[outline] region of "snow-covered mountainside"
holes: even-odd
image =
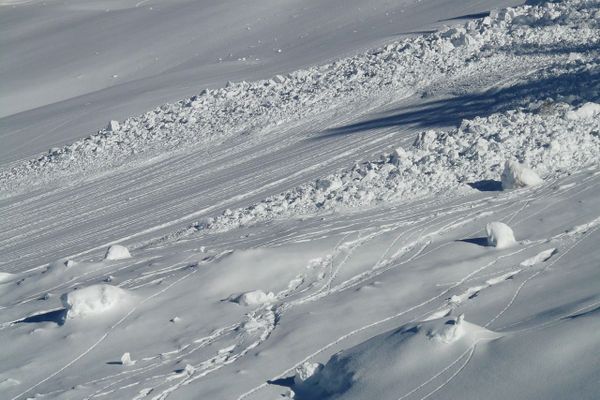
[[[600,391],[599,337],[600,305],[600,0],[531,1],[518,7],[490,9],[492,2],[461,1],[351,2],[202,2],[204,9],[189,1],[160,2],[95,0],[91,2],[1,2],[0,17],[11,57],[2,58],[3,146],[0,187],[0,341],[5,344],[0,362],[0,397],[8,399],[370,399],[596,399]],[[107,51],[105,63],[81,54]],[[71,37],[84,26],[98,37]],[[124,35],[133,35],[127,45],[114,41]],[[89,74],[71,83],[79,69]],[[100,119],[105,128],[90,134]],[[48,57],[47,69],[36,65]]]

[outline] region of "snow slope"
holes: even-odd
[[[570,0],[493,11],[490,16],[412,37],[264,80],[230,84],[120,120],[108,129],[31,158],[21,158],[0,170],[0,310],[0,340],[6,344],[0,366],[0,387],[3,397],[14,400],[32,397],[67,399],[303,399],[506,399],[595,399],[600,390],[597,356],[599,319],[600,153],[599,1]],[[502,185],[507,160],[513,178],[522,177],[524,163],[542,180],[534,185]],[[507,230],[498,221],[513,230],[508,246],[493,245]]]
[[[429,30],[449,19],[486,11],[495,6],[521,4],[519,0],[488,1],[464,1],[436,0],[391,2],[384,0],[371,1],[367,4],[358,0],[316,1],[297,0],[291,1],[140,0],[46,1],[33,0],[0,7],[0,46],[3,50],[0,73],[0,165],[67,143],[103,128],[110,119],[122,119],[145,111],[168,101],[172,102],[196,94],[205,87],[214,88],[223,87],[227,81],[254,80],[324,62],[387,42],[414,31]]]

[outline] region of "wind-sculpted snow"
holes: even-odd
[[[65,175],[93,173],[130,162],[139,162],[163,152],[187,149],[193,145],[238,134],[255,133],[341,105],[386,94],[401,97],[423,90],[429,85],[479,63],[496,59],[495,64],[515,62],[520,53],[539,53],[539,57],[551,57],[585,65],[590,59],[589,54],[597,51],[600,33],[597,2],[573,0],[561,3],[548,3],[542,6],[527,6],[493,12],[490,16],[428,35],[406,39],[366,53],[263,81],[231,83],[221,89],[203,91],[198,95],[174,104],[166,104],[144,114],[118,123],[111,121],[106,129],[62,148],[53,148],[36,159],[17,163],[0,173],[0,188],[7,190],[27,187]],[[555,55],[545,49],[556,48]],[[598,97],[597,85],[594,95]]]
[[[462,122],[459,128],[448,131],[429,130],[418,134],[413,146],[407,149],[400,148],[391,154],[383,154],[379,160],[369,161],[274,196],[247,208],[225,211],[222,215],[197,223],[193,228],[222,230],[272,219],[375,205],[379,203],[413,199],[422,196],[434,194],[455,196],[472,188],[480,190],[499,190],[501,177],[507,160],[516,159],[527,163],[536,171],[549,180],[572,173],[592,164],[597,164],[600,151],[600,118],[582,118],[573,120],[567,116],[580,108],[560,102],[546,102],[540,106],[534,103],[529,107],[534,110],[513,110]]]

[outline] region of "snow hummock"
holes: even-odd
[[[131,258],[131,256],[128,249],[124,246],[116,244],[109,246],[105,255],[105,259],[108,260],[119,260],[124,259]]]
[[[61,298],[63,305],[67,311],[67,318],[72,319],[84,318],[109,311],[117,308],[121,305],[129,300],[130,296],[126,291],[118,287],[105,284],[98,284],[75,290],[71,292],[64,294]]]
[[[508,160],[505,164],[504,170],[501,176],[502,187],[504,190],[520,188],[528,186],[533,186],[542,184],[543,180],[531,169],[524,165],[512,160]]]
[[[509,226],[501,222],[492,222],[486,225],[487,240],[489,245],[495,247],[499,249],[503,249],[511,246],[516,243],[513,231]]]
[[[275,301],[275,294],[271,292],[266,293],[261,290],[254,290],[237,295],[233,295],[229,297],[229,301],[237,303],[243,306],[255,306],[269,303]]]

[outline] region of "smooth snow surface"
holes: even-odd
[[[525,6],[488,10],[521,2],[461,1],[204,1],[40,1],[0,2],[1,94],[0,142],[0,331],[0,395],[1,399],[269,400],[579,399],[596,400],[600,391],[598,359],[600,317],[600,2],[596,0],[528,1]]]

